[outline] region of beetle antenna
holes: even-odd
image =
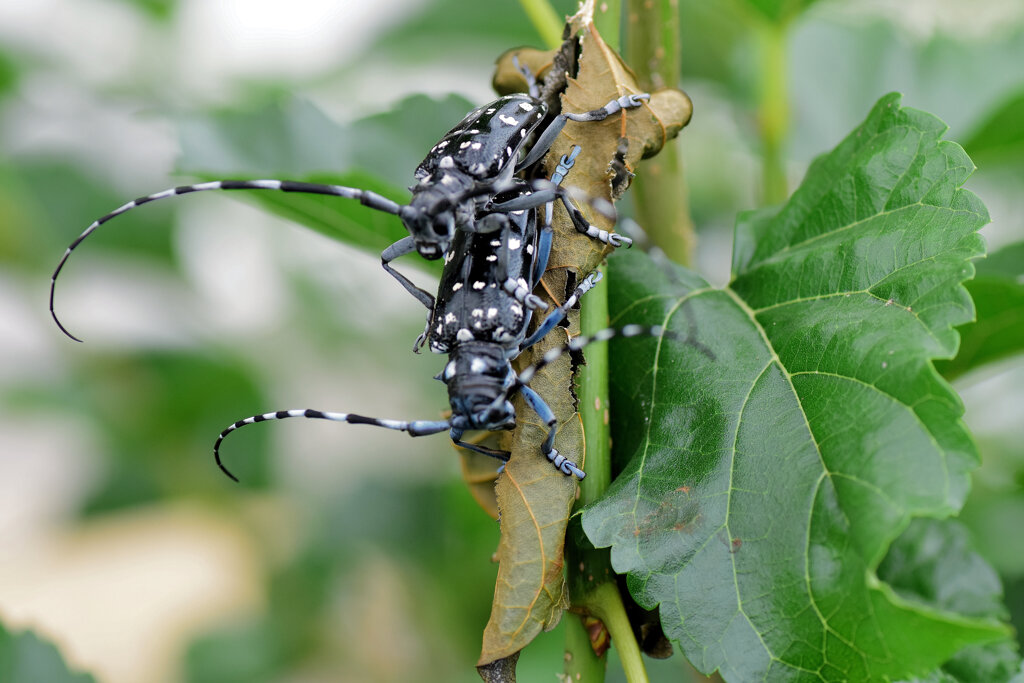
[[[273,190],[287,192],[324,195],[355,199],[370,208],[398,216],[403,206],[378,194],[368,191],[343,186],[294,181],[266,180],[222,180],[175,187],[130,201],[95,221],[77,238],[68,247],[59,262],[51,277],[49,312],[57,325],[65,335],[75,341],[83,341],[70,333],[61,322],[55,312],[54,303],[55,282],[73,250],[100,226],[114,218],[140,205],[161,199],[194,192],[213,190]]]
[[[223,441],[229,434],[243,426],[259,422],[292,418],[307,418],[322,419],[353,424],[366,424],[389,429],[408,432],[413,437],[433,434],[448,430],[452,427],[451,420],[435,421],[400,421],[367,417],[355,414],[331,412],[307,409],[285,410],[251,416],[234,423],[222,431],[216,440],[213,449],[216,463],[221,470],[234,481],[239,481],[222,462],[220,454],[220,447]]]

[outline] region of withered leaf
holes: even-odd
[[[568,603],[563,571],[565,528],[577,493],[576,480],[563,476],[539,453],[547,430],[535,413],[516,396],[517,428],[504,442],[513,455],[495,485],[502,535],[498,551],[499,567],[491,616],[484,633],[480,665],[504,658],[524,648],[540,631],[555,627]],[[679,91],[664,90],[654,93],[644,106],[611,116],[603,122],[568,123],[543,163],[549,177],[561,157],[577,145],[583,148],[563,185],[579,189],[585,198],[612,200],[612,163],[619,149],[621,163],[632,170],[641,158],[653,155],[690,120],[690,101]],[[597,109],[624,94],[642,93],[631,71],[601,39],[591,23],[583,21],[572,26],[572,40],[580,40],[579,65],[562,96],[562,111],[581,112]],[[576,231],[562,207],[555,207],[555,237],[548,269],[537,292],[552,305],[559,305],[579,280],[598,267],[608,251],[597,242]],[[531,385],[544,398],[560,422],[554,448],[585,469],[582,426],[573,391],[573,359],[567,354],[538,373]],[[567,327],[559,327],[521,355],[516,365],[520,370],[551,348],[564,345],[568,338],[580,334],[578,312],[570,314]],[[593,210],[585,200],[580,207],[593,225],[610,230],[615,220]],[[520,59],[526,64],[544,60],[535,53]],[[507,70],[512,55],[506,55],[498,64]],[[619,148],[622,137],[627,141],[624,153]],[[535,325],[544,317],[534,316]]]

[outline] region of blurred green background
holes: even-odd
[[[195,179],[197,175],[289,177],[345,172],[401,197],[418,160],[472,104],[488,101],[492,62],[504,49],[541,42],[517,3],[464,0],[379,0],[373,4],[328,0],[36,0],[0,6],[0,624],[56,643],[72,666],[111,683],[271,681],[474,681],[481,632],[490,610],[498,529],[460,482],[458,459],[443,436],[416,440],[382,430],[299,420],[243,430],[227,443],[224,455],[243,483],[236,486],[215,468],[210,450],[216,433],[237,418],[274,409],[311,407],[406,419],[434,419],[448,405],[442,384],[431,380],[443,361],[409,352],[423,322],[423,309],[380,269],[379,259],[272,215],[235,195],[202,194],[143,207],[103,228],[73,256],[58,286],[57,309],[82,346],[62,337],[46,313],[49,276],[66,245],[94,219],[136,196]],[[1024,239],[1024,7],[1018,0],[964,3],[953,0],[820,0],[794,21],[787,33],[790,128],[785,167],[792,190],[812,156],[833,147],[886,91],[904,91],[904,103],[939,115],[980,166],[968,184],[989,206],[994,222],[985,231],[991,249]],[[718,285],[727,281],[733,217],[760,202],[757,20],[742,2],[681,2],[684,86],[695,103],[694,119],[681,138],[699,240],[696,268]],[[1018,356],[956,380],[985,460],[964,515],[980,551],[1001,571],[1018,631],[1024,626],[1024,363]],[[561,667],[560,628],[527,650],[519,666],[521,681],[552,680]],[[32,639],[9,640],[0,629],[0,658],[12,647],[43,667],[55,654]],[[681,681],[688,671],[680,658],[650,664],[652,680]],[[432,290],[432,277],[412,260],[402,267]],[[608,680],[622,680],[614,662]]]

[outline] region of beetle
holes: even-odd
[[[390,266],[392,260],[415,251],[428,260],[436,260],[448,252],[456,233],[500,233],[512,212],[540,207],[557,198],[564,204],[577,230],[610,246],[631,245],[631,239],[599,229],[587,222],[564,188],[545,181],[536,181],[533,192],[521,193],[503,202],[498,198],[522,183],[515,176],[542,160],[567,121],[587,122],[603,120],[613,113],[640,106],[650,97],[647,93],[623,95],[600,108],[582,113],[559,113],[545,125],[549,111],[531,74],[524,69],[530,92],[503,96],[470,112],[435,144],[415,171],[410,203],[403,205],[370,191],[345,186],[284,180],[222,180],[175,187],[132,200],[93,222],[67,247],[51,277],[49,309],[56,324],[71,340],[80,341],[60,321],[54,309],[55,282],[72,252],[101,225],[142,204],[179,195],[209,190],[266,190],[325,195],[357,200],[369,208],[398,216],[410,234],[387,247],[381,254],[383,268],[415,297],[430,308],[430,294]]]
[[[499,431],[515,428],[516,414],[509,397],[518,390],[550,429],[540,450],[562,474],[583,479],[585,475],[578,465],[557,452],[553,445],[557,425],[553,412],[540,396],[519,379],[510,362],[550,332],[601,278],[599,271],[586,276],[562,305],[549,314],[531,335],[526,335],[534,310],[547,307],[541,299],[531,293],[545,271],[551,246],[551,213],[549,200],[544,212],[534,208],[512,210],[503,218],[501,230],[490,232],[457,232],[444,257],[445,262],[436,297],[430,297],[427,329],[418,343],[426,342],[432,352],[450,356],[437,378],[447,385],[452,416],[448,420],[404,422],[313,410],[289,410],[255,416],[234,423],[220,434],[214,448],[216,463],[233,478],[220,459],[220,444],[227,435],[239,427],[255,422],[293,417],[307,417],[336,420],[406,431],[415,437],[447,430],[454,444],[505,461],[510,454],[463,441],[464,432],[471,430]],[[512,188],[496,195],[494,200],[507,204],[539,194],[529,182],[516,181]],[[570,153],[562,157],[551,179],[551,187],[558,187],[582,149],[576,145]]]
[[[491,392],[479,391],[472,395],[474,403],[460,406],[466,412],[455,414],[456,401],[452,400],[453,416],[446,420],[403,421],[370,417],[355,414],[306,409],[283,410],[251,416],[234,423],[221,432],[214,445],[214,453],[217,464],[228,477],[238,481],[221,459],[220,447],[227,436],[241,427],[259,422],[295,418],[322,419],[353,424],[365,424],[408,433],[412,438],[449,431],[455,444],[507,462],[509,452],[491,449],[462,441],[461,436],[466,429],[504,430],[514,428],[515,414],[510,399],[518,391],[545,422],[548,432],[541,450],[561,473],[583,480],[586,474],[552,447],[557,428],[557,420],[551,410],[528,385],[539,371],[569,351],[578,351],[595,342],[607,341],[615,337],[649,336],[679,339],[679,335],[662,327],[633,324],[617,328],[606,328],[593,334],[574,337],[565,344],[548,350],[541,359],[518,374],[505,362],[495,356],[477,372],[459,375],[465,384],[478,381]],[[456,383],[448,383],[450,395]],[[476,353],[475,360],[483,360],[483,356]]]

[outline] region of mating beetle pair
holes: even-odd
[[[66,250],[51,279],[50,309],[56,323],[73,339],[57,318],[53,306],[55,281],[72,251],[99,226],[134,207],[158,199],[197,191],[247,189],[323,194],[359,200],[365,206],[399,216],[410,234],[382,252],[382,266],[428,309],[427,327],[416,343],[416,349],[426,341],[432,351],[451,355],[439,378],[447,384],[453,417],[442,421],[398,421],[312,410],[277,411],[240,420],[221,433],[214,448],[219,465],[219,446],[226,435],[243,425],[266,420],[299,417],[329,419],[406,431],[414,437],[448,430],[454,443],[506,461],[509,453],[462,442],[464,431],[512,429],[516,415],[509,398],[517,390],[549,427],[542,451],[562,473],[583,479],[584,472],[553,449],[556,422],[551,409],[528,385],[538,365],[517,376],[509,361],[556,326],[579,298],[599,280],[599,273],[586,278],[563,305],[550,314],[528,339],[525,335],[533,310],[544,304],[530,293],[545,271],[552,240],[551,207],[555,200],[563,202],[577,230],[612,247],[630,243],[628,239],[590,225],[559,184],[579,152],[579,147],[563,158],[551,181],[526,182],[516,176],[540,162],[567,121],[599,121],[614,113],[641,105],[648,95],[624,95],[591,112],[559,114],[543,128],[548,110],[529,75],[530,93],[505,96],[471,112],[433,147],[416,170],[411,202],[404,206],[369,191],[341,186],[277,180],[217,181],[173,188],[129,202],[91,224]],[[436,299],[389,266],[391,261],[414,250],[426,259],[446,258]],[[651,333],[631,325],[618,333],[629,335]],[[580,348],[590,340],[579,338],[571,348]],[[616,335],[611,331],[593,341]]]

